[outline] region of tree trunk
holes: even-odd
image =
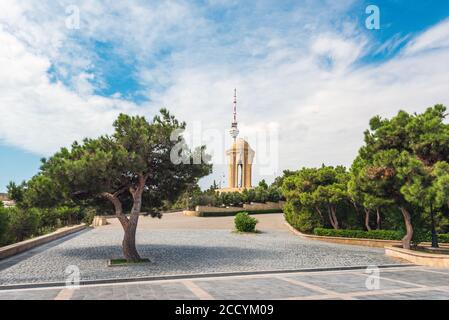
[[[322,219],[323,217],[323,216],[322,212],[319,207],[316,206],[315,208],[318,213],[319,214]]]
[[[380,210],[378,207],[376,210],[377,219],[376,223],[377,221],[377,230],[381,230],[382,219],[381,218]]]
[[[372,230],[369,224],[370,216],[370,210],[366,208],[365,209],[365,226],[367,230],[367,231],[371,231]]]
[[[356,213],[356,215],[360,215],[360,211],[358,206],[356,202],[355,201],[351,201],[355,209]]]
[[[124,238],[122,243],[123,247],[123,251],[125,258],[128,262],[137,262],[141,261],[141,257],[138,253],[136,246],[136,232],[141,211],[142,203],[142,195],[145,187],[146,179],[144,176],[139,176],[139,183],[136,189],[131,189],[130,191],[133,197],[133,206],[131,210],[131,214],[127,225],[124,229]]]
[[[336,214],[336,210],[333,206],[329,205],[328,209],[329,219],[331,223],[331,224],[335,230],[337,230],[339,229],[339,225],[338,220]]]
[[[406,228],[406,234],[402,240],[403,244],[403,248],[406,249],[410,250],[411,248],[411,243],[413,236],[413,228],[411,220],[411,216],[409,212],[405,208],[401,207],[400,209],[402,214],[403,215]]]
[[[140,191],[139,188],[134,194],[133,192],[133,197],[137,197],[138,202],[134,201],[133,209],[132,209],[130,218],[127,218],[123,211],[122,205],[120,201],[116,195],[108,193],[103,193],[102,196],[108,200],[114,205],[116,216],[123,228],[124,232],[124,237],[122,243],[122,248],[125,259],[130,262],[137,262],[141,260],[136,248],[136,240],[135,242],[137,228],[141,206],[141,200],[143,191],[143,187]]]
[[[435,248],[439,248],[438,238],[436,230],[435,220],[435,216],[432,204],[430,207],[431,225],[432,243],[432,247]]]
[[[137,251],[136,246],[136,233],[139,217],[139,215],[132,215],[129,220],[128,226],[124,229],[124,236],[122,244],[124,257],[129,262],[137,262],[141,261],[141,258]]]

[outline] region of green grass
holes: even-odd
[[[140,261],[136,262],[129,262],[125,259],[112,259],[109,261],[109,265],[112,266],[120,266],[135,265],[147,263],[151,262],[150,261],[149,259],[141,259]]]

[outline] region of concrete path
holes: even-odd
[[[346,271],[322,272],[297,272],[293,273],[201,278],[202,279],[189,278],[159,281],[123,283],[83,286],[78,289],[73,289],[64,287],[15,290],[0,290],[0,299],[81,300],[112,300],[116,299],[149,300],[272,300],[280,299],[287,300],[376,300],[380,299],[409,300],[449,300],[449,270],[444,270],[416,267],[395,267],[395,268]]]
[[[86,281],[104,279],[142,278],[170,275],[180,275],[291,270],[314,268],[333,268],[338,267],[400,264],[402,262],[385,257],[382,249],[332,244],[301,239],[290,232],[284,224],[282,214],[258,215],[260,234],[246,235],[233,233],[233,217],[213,218],[186,217],[179,214],[166,214],[162,220],[146,217],[141,219],[137,236],[138,249],[142,257],[151,259],[151,263],[137,266],[111,268],[107,266],[107,259],[122,257],[121,246],[123,232],[117,221],[113,220],[111,225],[83,232],[41,247],[8,260],[0,261],[0,285],[31,283],[65,282],[69,271],[75,267],[79,270],[81,279]]]

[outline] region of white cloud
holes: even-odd
[[[414,54],[422,51],[443,48],[449,48],[449,19],[446,20],[415,38],[414,40],[410,42],[405,51],[405,54]]]
[[[343,13],[354,1],[330,2],[328,10],[316,7],[310,2],[307,7],[283,14],[273,13],[276,19],[271,20],[265,15],[261,24],[250,27],[249,23],[257,23],[258,15],[239,17],[227,22],[218,22],[204,17],[204,9],[185,1],[160,1],[150,8],[145,2],[136,0],[123,4],[117,1],[80,1],[81,30],[77,32],[64,27],[66,1],[43,1],[37,2],[5,0],[0,4],[0,82],[0,141],[46,156],[75,140],[110,132],[113,120],[119,112],[140,113],[149,116],[164,105],[189,124],[199,119],[204,129],[216,129],[224,133],[230,126],[233,88],[239,89],[239,116],[242,134],[250,136],[269,123],[280,123],[280,167],[277,173],[284,169],[319,165],[323,163],[349,165],[361,144],[369,119],[376,114],[391,116],[401,108],[418,112],[436,103],[449,103],[449,22],[445,21],[411,40],[403,52],[385,63],[355,67],[354,63],[370,49],[368,36],[359,33],[350,21],[343,20],[338,27],[328,18],[336,12]],[[91,71],[98,67],[92,40],[113,43],[111,48],[118,57],[136,62],[137,76],[152,101],[139,106],[123,100],[120,91],[111,97],[95,96],[95,85],[102,82],[101,75]],[[210,5],[227,8],[235,15],[234,1],[210,1]],[[67,82],[52,82],[48,70],[52,65]],[[407,39],[396,37],[381,49],[392,50]],[[167,47],[173,49],[162,57],[160,51]],[[216,148],[222,149],[222,143],[215,143]]]

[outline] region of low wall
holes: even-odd
[[[52,233],[35,238],[31,239],[4,247],[0,247],[0,260],[13,256],[31,249],[58,239],[66,236],[80,231],[86,228],[86,224],[77,225],[77,226],[62,228]]]
[[[228,207],[224,208],[208,206],[197,206],[195,210],[197,212],[219,213],[228,213],[241,212],[245,210],[244,208],[238,207]]]
[[[385,254],[390,257],[402,259],[410,262],[417,265],[427,266],[431,267],[440,268],[449,268],[449,255],[441,254],[435,254],[416,251],[408,250],[400,248],[393,246],[385,248]]]
[[[246,211],[255,214],[259,212],[262,213],[277,213],[282,212],[283,207],[284,203],[282,202],[277,203],[271,202],[265,203],[258,203],[246,204],[242,207],[225,207],[225,208],[209,206],[197,206],[195,211],[184,211],[183,214],[189,216],[196,216],[200,217],[211,216],[229,216],[237,214],[237,213]]]
[[[103,226],[108,225],[108,219],[104,216],[95,216],[92,223],[92,227],[99,227]]]
[[[275,210],[277,209],[282,210],[283,208],[283,203],[279,202],[280,203],[272,202],[269,202],[265,203],[258,203],[244,204],[243,209],[249,211],[254,211]]]

